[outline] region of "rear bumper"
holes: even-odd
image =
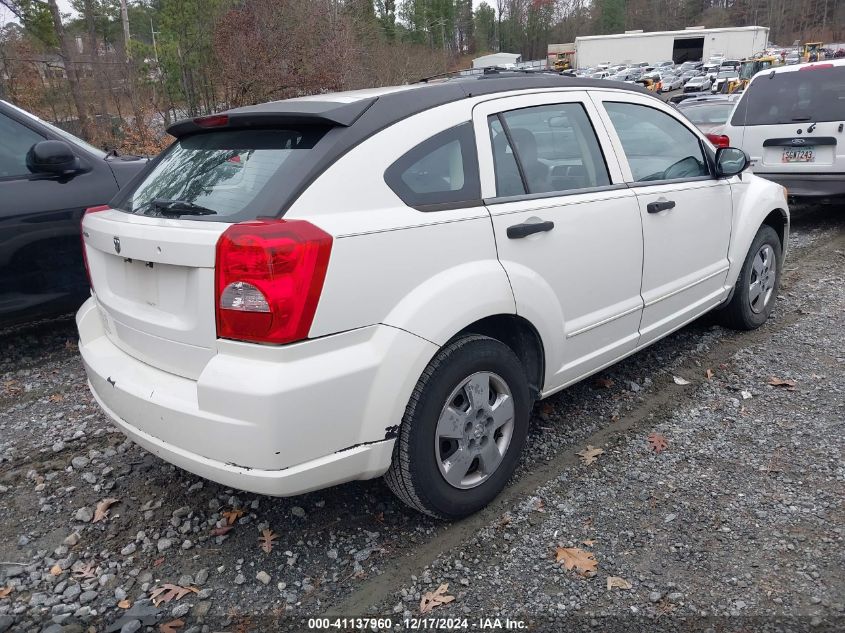
[[[219,341],[219,350],[196,381],[176,376],[139,361],[114,345],[106,335],[95,299],[88,300],[76,315],[80,334],[79,347],[94,397],[114,424],[132,440],[172,464],[203,477],[237,489],[277,496],[295,495],[352,480],[378,477],[389,467],[394,441],[393,436],[419,374],[411,375],[410,368],[427,363],[436,346],[407,332],[386,326],[374,326],[278,348]]]
[[[762,173],[755,171],[755,175],[777,183],[787,188],[789,198],[829,198],[845,196],[845,174],[796,174]]]

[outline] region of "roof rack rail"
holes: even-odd
[[[561,75],[558,71],[551,69],[535,67],[523,68],[516,67],[512,68],[494,65],[485,67],[465,69],[440,73],[422,78],[413,83],[427,83],[432,80],[479,76],[511,76],[514,74],[522,74],[531,75],[544,74]]]

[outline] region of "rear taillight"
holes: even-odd
[[[730,139],[727,135],[713,134],[706,134],[706,136],[713,145],[718,148],[726,148],[730,146]]]
[[[89,281],[89,285],[93,288],[93,283],[91,278],[90,269],[87,256],[85,240],[86,235],[81,225],[81,231],[80,235],[82,243],[81,245],[82,249],[82,255],[87,277]],[[108,205],[102,205],[91,207],[86,209],[83,215],[83,220],[84,222],[84,217],[90,214],[109,210],[111,207]]]
[[[219,238],[216,251],[216,317],[218,337],[253,342],[284,344],[307,338],[325,279],[333,237],[306,221],[280,219],[249,222],[231,225]]]

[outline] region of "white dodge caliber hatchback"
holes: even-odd
[[[281,497],[384,474],[391,489],[412,507],[438,517],[457,518],[478,510],[498,494],[515,469],[526,437],[532,404],[641,349],[712,309],[721,309],[727,324],[747,330],[764,324],[775,303],[790,221],[783,187],[743,172],[749,160],[741,150],[714,147],[677,111],[634,86],[606,81],[503,72],[398,87],[318,96],[259,105],[177,123],[169,129],[177,140],[107,207],[89,209],[81,228],[93,292],[77,315],[81,352],[95,398],[123,433],[167,462],[225,485]]]

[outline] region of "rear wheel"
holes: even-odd
[[[744,262],[730,302],[722,309],[720,316],[725,325],[734,329],[751,330],[761,326],[769,317],[775,303],[779,287],[782,259],[782,249],[778,235],[772,227],[764,224],[757,233]]]
[[[465,335],[447,344],[434,358],[419,379],[405,413],[394,450],[392,464],[384,478],[392,491],[408,505],[422,512],[439,518],[456,519],[476,512],[498,495],[515,469],[526,437],[531,400],[525,372],[519,360],[510,348],[497,340],[478,335]]]

